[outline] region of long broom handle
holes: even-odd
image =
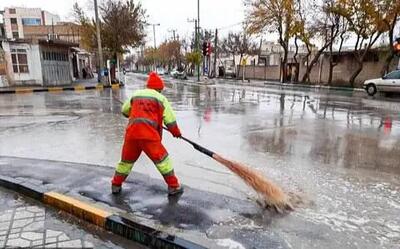
[[[195,149],[204,154],[212,158],[215,154],[216,153],[198,144],[183,136],[180,138],[192,145]],[[112,97],[118,102],[121,104],[123,104],[123,101],[122,101],[117,97],[113,95]],[[168,130],[166,127],[163,127],[163,129]]]
[[[192,141],[187,138],[182,136],[181,139],[182,139],[192,145],[195,149],[204,154],[212,158],[213,158],[215,154],[216,153],[212,151]]]

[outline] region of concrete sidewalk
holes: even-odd
[[[127,248],[144,248],[132,242],[122,241],[115,236],[114,237],[95,229],[89,225],[84,224],[76,219],[64,213],[60,213],[33,200],[22,196],[14,192],[0,187],[0,248]]]
[[[87,82],[83,83],[82,82],[66,86],[51,86],[47,87],[35,86],[26,86],[12,87],[0,88],[0,94],[20,94],[38,92],[52,92],[73,91],[97,90],[102,90],[108,88],[118,89],[124,85],[120,84],[104,85],[100,84]]]

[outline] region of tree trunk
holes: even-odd
[[[329,67],[328,81],[328,85],[329,87],[332,83],[333,75],[333,70],[335,66],[335,63],[334,65],[333,61],[330,60]]]
[[[385,61],[385,63],[381,71],[381,74],[382,76],[388,72],[389,72],[390,63],[391,63],[395,55],[395,52],[392,44],[393,42],[394,34],[394,30],[397,20],[398,15],[396,14],[394,17],[393,21],[390,26],[389,31],[389,36],[388,34],[389,42],[389,53],[390,53],[387,57]]]
[[[283,83],[287,82],[287,65],[288,51],[287,47],[284,47],[284,54],[281,67],[282,67],[282,72],[281,83]]]
[[[382,76],[389,72],[390,68],[390,65],[392,61],[395,56],[394,51],[391,51],[394,49],[391,49],[390,53],[387,57],[385,61],[384,65],[381,71],[381,74]]]
[[[362,70],[363,68],[363,62],[362,64],[363,59],[362,57],[361,61],[358,61],[356,70],[353,73],[349,81],[351,87],[353,88],[355,83],[355,80]]]
[[[314,57],[311,61],[309,65],[308,65],[305,73],[304,74],[302,79],[300,80],[303,82],[308,82],[310,81],[310,77],[311,71],[313,68],[315,64],[318,60],[322,53],[325,49],[325,47],[323,47],[323,49],[318,50],[317,54]]]
[[[115,82],[116,78],[116,65],[117,57],[117,53],[114,53],[113,56],[113,60],[116,62],[112,64],[111,65],[110,71],[111,75],[110,75],[111,77],[111,81],[112,83]]]
[[[319,50],[310,63],[307,67],[306,71],[302,79],[302,82],[307,82],[305,81],[309,80],[310,74],[312,69],[319,59],[319,58],[322,53],[326,48],[329,45],[325,45]]]

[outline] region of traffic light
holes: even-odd
[[[207,42],[207,51],[206,52],[208,53],[206,53],[208,56],[211,55],[212,51],[211,43],[209,42]]]
[[[207,51],[208,43],[207,42],[203,42],[202,51],[203,56],[206,56],[207,55]]]
[[[393,45],[395,51],[399,56],[400,54],[400,38],[396,38],[396,41]]]

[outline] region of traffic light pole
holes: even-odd
[[[196,30],[197,42],[197,50],[199,53],[200,49],[199,35],[200,27],[200,0],[197,0],[197,26]],[[200,82],[200,65],[198,65],[197,70],[198,77],[197,81]]]
[[[97,73],[98,73],[98,83],[102,83],[101,82],[102,75],[101,74],[104,66],[103,57],[102,47],[100,29],[100,24],[98,12],[98,7],[97,0],[94,0],[95,19],[96,21],[96,36],[97,40],[98,48],[99,65]]]
[[[216,79],[217,75],[217,56],[218,50],[217,52],[218,42],[218,29],[216,29],[215,32],[214,50],[214,62],[213,66],[214,72],[214,76]]]
[[[198,20],[195,20],[195,35],[196,49],[197,53],[201,54],[199,45],[199,41],[198,30],[199,29],[198,24]],[[195,65],[197,66],[197,80],[199,83],[200,79],[200,64]]]

